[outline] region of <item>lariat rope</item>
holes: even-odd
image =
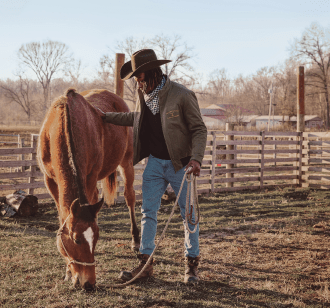
[[[60,228],[57,233],[57,237],[58,235],[61,241],[62,246],[67,256],[67,257],[70,261],[67,265],[67,269],[69,269],[69,265],[72,264],[76,264],[86,266],[92,266],[96,265],[96,261],[92,262],[94,263],[80,262],[75,260],[70,257],[66,249],[61,236],[63,232],[64,227],[67,221],[70,216],[70,214],[69,214]]]
[[[187,183],[188,183],[187,187],[186,202],[185,215],[185,219],[184,223],[186,228],[188,232],[192,234],[196,232],[198,223],[199,223],[200,217],[200,210],[198,202],[197,186],[197,182],[196,177],[191,174],[187,174]],[[195,222],[193,222],[193,215],[194,211],[196,214],[196,208],[198,214]],[[194,230],[190,230],[188,223],[188,220],[190,224],[195,226]],[[190,192],[190,203],[189,200],[189,190]],[[189,207],[190,204],[190,209]]]
[[[128,281],[124,283],[120,284],[109,285],[105,285],[102,287],[111,288],[115,288],[124,287],[130,284],[140,277],[146,268],[150,263],[152,259],[155,252],[159,246],[164,236],[170,222],[174,214],[175,209],[178,203],[179,198],[185,181],[186,179],[188,184],[187,191],[186,204],[185,219],[184,224],[189,233],[195,233],[197,229],[197,225],[200,219],[200,213],[198,201],[197,190],[197,185],[196,176],[190,174],[186,174],[191,170],[191,167],[186,170],[180,188],[170,215],[162,233],[159,239],[155,248],[149,257],[146,263],[142,269],[135,277]],[[193,213],[193,204],[195,204],[195,209],[197,207],[198,217],[195,223],[192,222],[193,218],[192,219]],[[192,203],[190,208],[191,210],[189,213],[189,184],[191,185],[190,190],[191,200],[196,200]],[[196,225],[193,231],[189,230],[188,221],[193,225]]]

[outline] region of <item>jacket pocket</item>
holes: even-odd
[[[169,130],[176,131],[180,132],[185,135],[188,135],[189,133],[188,129],[184,121],[180,111],[178,108],[173,108],[175,109],[166,112],[166,126]]]

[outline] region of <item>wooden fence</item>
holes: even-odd
[[[304,139],[304,147],[302,153],[302,187],[308,187],[324,189],[330,189],[330,133],[322,133],[313,132],[309,133],[303,133]]]
[[[228,127],[226,131],[213,131],[208,133],[208,139],[201,174],[197,181],[199,194],[204,194],[244,190],[254,190],[277,186],[298,186],[320,188],[330,188],[330,134],[324,133],[278,132],[263,132],[231,131]],[[50,198],[43,181],[43,176],[37,167],[36,150],[38,135],[31,135],[31,141],[28,146],[17,148],[0,148],[0,192],[9,193],[21,189],[42,199]],[[142,199],[142,174],[145,167],[145,161],[135,166],[135,180],[134,184],[137,200]],[[124,200],[123,193],[124,189],[121,176],[118,174],[117,198],[119,202]],[[21,158],[15,161],[11,155],[17,155]],[[101,186],[99,182],[98,186],[101,193]],[[15,172],[10,172],[12,167]]]
[[[302,148],[301,133],[289,132],[267,132],[223,131],[224,138],[215,133],[212,133],[212,139],[206,143],[210,148],[206,150],[203,165],[210,168],[202,171],[202,175],[210,175],[209,179],[198,179],[198,185],[209,184],[211,186],[200,190],[201,193],[208,193],[243,190],[253,190],[276,186],[291,186],[299,184],[301,174],[300,167],[300,160]],[[206,160],[207,155],[212,156],[210,160]]]

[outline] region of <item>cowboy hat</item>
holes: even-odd
[[[120,76],[122,80],[126,80],[134,76],[136,76],[143,72],[153,69],[169,62],[172,60],[158,60],[154,50],[150,49],[143,49],[134,53],[131,57],[131,61],[126,62],[121,68],[120,72]]]

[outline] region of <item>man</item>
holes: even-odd
[[[118,125],[133,126],[134,165],[147,156],[148,162],[143,174],[142,193],[143,195],[141,229],[140,262],[139,266],[130,271],[124,271],[120,274],[120,278],[127,281],[136,276],[144,266],[155,247],[155,240],[157,225],[157,213],[161,204],[161,198],[169,183],[177,195],[186,170],[191,167],[190,173],[199,176],[207,138],[207,130],[201,116],[197,100],[195,94],[182,85],[171,81],[167,76],[163,74],[160,66],[171,61],[169,60],[158,60],[154,51],[149,48],[135,52],[130,60],[121,67],[121,79],[125,80],[134,77],[137,82],[139,99],[138,99],[136,112],[122,113],[111,112],[102,117],[107,122]],[[185,282],[198,282],[197,269],[199,262],[199,226],[195,234],[191,234],[185,229],[185,257],[186,263]],[[185,206],[187,186],[186,180],[178,203],[180,207],[182,219],[185,219]],[[140,277],[145,278],[153,274],[152,261]],[[195,226],[190,225],[190,230]]]

